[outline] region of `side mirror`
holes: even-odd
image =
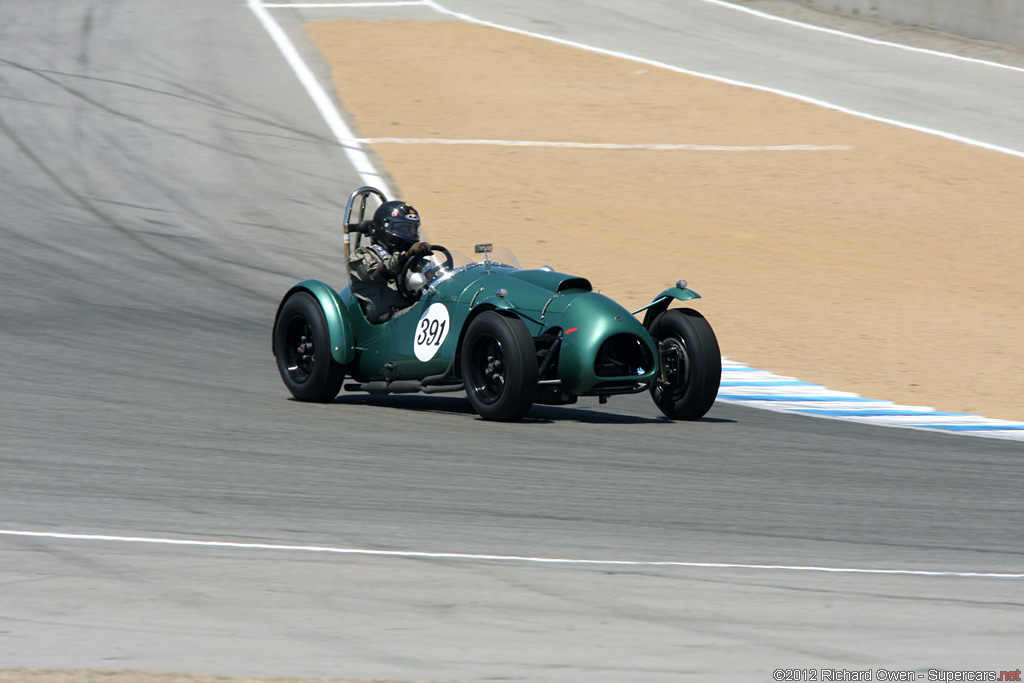
[[[490,261],[488,254],[493,250],[493,244],[489,243],[484,244],[479,244],[475,245],[475,253],[480,254],[484,254],[483,263],[489,263]]]

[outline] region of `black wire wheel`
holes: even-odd
[[[505,316],[493,311],[485,311],[472,320],[468,328],[463,342],[461,358],[461,372],[466,388],[467,396],[474,410],[485,420],[516,421],[524,417],[533,405],[537,384],[537,366],[536,351],[533,339],[526,326],[519,318]]]
[[[345,368],[331,358],[330,338],[325,317],[320,305],[312,295],[303,290],[290,295],[281,308],[275,328],[274,347],[279,371],[286,386],[297,400],[313,402],[328,402],[337,396],[345,376]]]
[[[667,417],[674,420],[696,420],[704,416],[714,404],[719,389],[721,377],[721,357],[719,345],[710,324],[699,312],[691,309],[671,309],[658,316],[651,325],[650,333],[659,346],[659,372],[650,390],[654,402]]]

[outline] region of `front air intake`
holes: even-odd
[[[653,360],[645,344],[635,335],[623,333],[612,336],[602,344],[597,354],[594,366],[594,372],[597,377],[613,377],[624,378],[642,375],[652,368]]]

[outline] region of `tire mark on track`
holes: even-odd
[[[296,135],[298,139],[317,143],[336,144],[331,138],[288,126],[267,118],[240,111],[199,97],[202,93],[182,87],[192,97],[127,82],[53,70],[33,68],[10,60],[0,58],[0,64],[26,72],[44,80],[72,96],[108,114],[182,141],[242,159],[263,163],[267,161],[264,157],[243,153],[233,148],[215,144],[185,134],[160,127],[144,119],[114,108],[60,81],[58,77],[80,79],[132,89],[147,93],[201,105],[214,111],[232,115],[249,122],[261,124]],[[303,169],[287,169],[301,175]],[[165,83],[166,85],[180,87],[180,84]],[[308,176],[317,177],[306,172]]]
[[[187,271],[195,273],[221,286],[232,290],[254,301],[264,302],[265,298],[231,280],[220,277],[178,255],[158,247],[139,236],[137,232],[119,222],[111,216],[102,211],[63,180],[59,173],[54,172],[11,127],[0,113],[0,131],[4,132],[18,150],[34,165],[58,188],[76,204],[88,213],[144,249],[161,257],[183,268]]]

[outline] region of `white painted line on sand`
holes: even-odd
[[[0,535],[78,541],[112,542],[252,550],[282,551],[441,560],[547,564],[617,566],[634,567],[670,567],[837,573],[922,576],[929,577],[995,578],[1022,579],[1024,573],[945,571],[902,569],[881,569],[819,566],[752,564],[712,562],[602,560],[535,557],[526,556],[406,551],[393,551],[325,546],[248,543],[220,541],[78,534],[0,529]]]
[[[388,197],[391,193],[384,178],[376,168],[322,86],[302,58],[284,31],[259,0],[247,0],[248,6],[270,36],[308,93],[333,134],[345,152],[364,184],[376,186]]]
[[[334,3],[265,3],[261,5],[266,8],[275,9],[289,8],[292,9],[338,9],[361,8],[384,8],[408,6],[422,6],[424,3],[420,0],[410,0],[406,1],[364,2]]]
[[[949,133],[859,111],[817,99],[782,90],[681,68],[667,63],[648,59],[620,51],[608,50],[581,43],[503,25],[479,19],[470,15],[448,9],[435,0],[423,0],[424,3],[442,14],[454,17],[466,22],[538,39],[586,51],[613,57],[679,73],[714,81],[770,93],[840,112],[845,114],[943,138],[969,145],[1018,157],[1024,158],[1024,152]]]
[[[377,138],[358,138],[359,142],[366,144],[407,144],[466,145],[589,149],[612,150],[660,150],[673,151],[677,150],[698,151],[826,151],[849,150],[854,148],[846,145],[821,145],[801,144],[749,146],[709,145],[665,143],[591,143],[579,142],[479,139],[419,138],[375,137]]]

